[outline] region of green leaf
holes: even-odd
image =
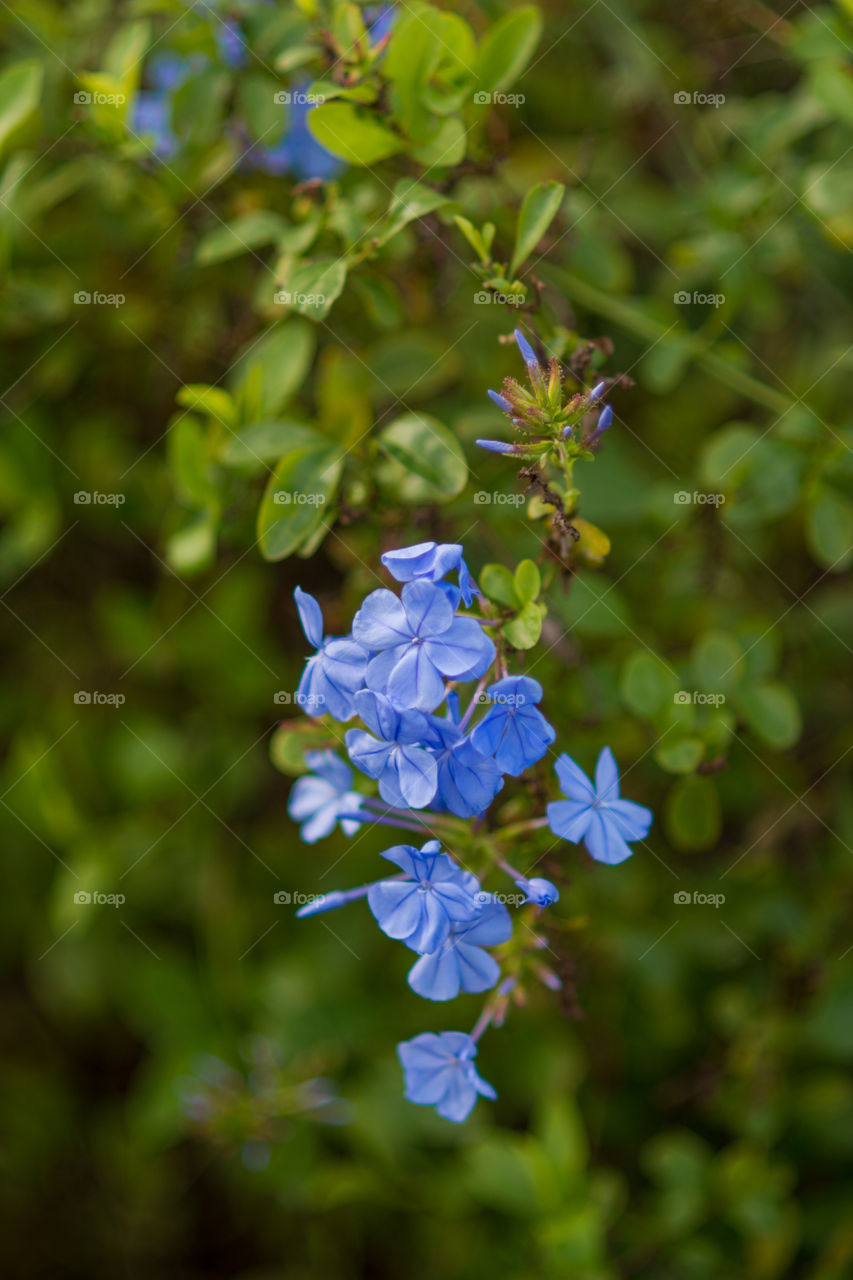
[[[276,301],[315,321],[324,318],[340,295],[346,282],[347,268],[344,259],[320,258],[314,260],[299,262],[284,273],[281,290],[275,293]]]
[[[678,679],[661,660],[644,650],[634,652],[623,668],[620,683],[620,693],[627,706],[639,716],[650,718],[666,707],[670,706],[678,687]]]
[[[208,265],[230,259],[266,244],[275,243],[288,226],[280,216],[268,210],[256,209],[245,213],[226,224],[218,224],[200,240],[196,253],[197,262],[201,265]]]
[[[176,396],[177,403],[182,407],[200,411],[228,426],[236,422],[236,407],[231,397],[224,389],[206,384],[187,384],[180,388]]]
[[[431,168],[457,165],[464,159],[467,136],[465,126],[460,118],[452,116],[442,120],[432,136],[424,143],[412,152],[413,158],[424,167]]]
[[[200,146],[210,146],[221,136],[224,110],[231,82],[230,74],[214,68],[195,74],[176,90],[173,97],[172,122],[176,133]]]
[[[216,490],[210,475],[210,459],[205,431],[196,417],[186,415],[177,419],[169,430],[167,440],[167,456],[175,490],[180,500],[190,506],[205,507],[216,499]]]
[[[704,694],[726,694],[736,688],[743,674],[742,649],[735,636],[719,631],[710,631],[698,638],[691,655],[691,670],[696,683],[697,691]]]
[[[353,165],[371,165],[401,150],[403,146],[403,140],[365,110],[359,110],[350,103],[335,101],[312,109],[308,115],[308,127],[315,139],[333,153]]]
[[[704,746],[701,739],[694,737],[685,737],[674,741],[667,739],[659,745],[654,754],[657,762],[666,771],[678,774],[692,773],[701,761],[704,753]]]
[[[809,548],[815,560],[825,569],[840,572],[846,569],[853,558],[853,504],[838,492],[826,486],[821,486],[806,513],[806,535]]]
[[[533,560],[526,559],[519,564],[514,575],[514,586],[520,604],[527,604],[536,600],[541,590],[541,577],[539,569]]]
[[[694,775],[678,780],[668,792],[664,806],[664,820],[668,835],[675,847],[686,851],[707,849],[713,846],[719,838],[721,827],[720,803],[716,785],[711,778]]]
[[[533,251],[558,212],[565,193],[565,186],[559,182],[551,181],[532,188],[525,197],[518,219],[515,246],[509,270],[510,277],[516,276],[519,267]]]
[[[328,748],[334,749],[338,745],[323,726],[303,717],[293,720],[280,723],[270,739],[270,758],[274,767],[284,774],[296,777],[304,774],[310,770],[304,759],[306,751],[321,750]],[[294,704],[291,702],[282,702],[282,706]]]
[[[0,147],[7,139],[38,105],[40,100],[43,80],[43,69],[39,61],[29,60],[12,64],[0,74]]]
[[[394,114],[407,136],[416,142],[422,140],[433,119],[432,113],[424,100],[427,85],[442,56],[442,13],[430,5],[416,3],[407,6],[398,19],[383,65],[383,73],[392,86],[391,98]]]
[[[485,263],[489,261],[489,248],[486,244],[482,234],[468,219],[460,215],[454,215],[454,221],[468,242],[474,250],[481,262]]]
[[[165,547],[165,557],[172,570],[183,576],[189,576],[206,571],[215,561],[217,529],[217,520],[215,512],[208,510],[194,516],[191,522],[168,538]]]
[[[404,179],[396,184],[388,210],[386,224],[377,234],[377,244],[384,244],[411,222],[449,202],[449,197],[413,179]]]
[[[336,491],[343,464],[342,456],[337,448],[324,442],[300,448],[282,458],[270,478],[258,512],[257,533],[262,554],[266,560],[278,561],[290,555],[321,526],[329,519],[326,507]]]
[[[508,568],[500,564],[489,564],[484,567],[479,576],[479,583],[482,590],[488,599],[507,608],[517,609],[521,603],[517,594],[514,577]]]
[[[125,24],[111,38],[104,54],[103,69],[108,76],[123,83],[127,90],[139,83],[142,64],[150,41],[151,33],[150,24],[146,21],[138,21]]]
[[[542,18],[539,10],[533,6],[526,6],[512,10],[492,27],[481,44],[476,65],[477,82],[476,87],[478,91],[491,93],[505,88],[517,79],[529,61],[539,40],[542,29]]]
[[[795,744],[800,735],[802,727],[800,710],[795,697],[787,687],[777,682],[768,682],[754,686],[750,686],[741,691],[738,697],[738,705],[751,729],[771,747],[777,750],[786,750]]]
[[[409,502],[445,501],[462,491],[467,481],[467,466],[463,452],[454,435],[438,420],[430,415],[407,413],[397,418],[382,431],[376,440],[380,448],[393,462],[380,468],[380,479],[395,496]]]
[[[245,417],[262,419],[275,418],[281,408],[300,387],[312,362],[316,343],[315,329],[302,319],[292,319],[271,327],[260,340],[253,340],[233,367],[230,380],[235,392],[240,394],[244,401],[248,397],[255,400]]]
[[[853,128],[853,78],[848,63],[838,58],[825,58],[812,64],[810,79],[812,94],[834,117]]]
[[[278,420],[253,424],[245,428],[237,435],[232,435],[227,438],[222,448],[219,460],[223,465],[253,471],[258,471],[266,468],[266,464],[277,461],[285,455],[307,447],[320,447],[329,443],[327,439],[303,424],[288,420]]]
[[[538,643],[544,619],[547,614],[547,608],[545,604],[530,603],[525,605],[516,617],[503,625],[502,630],[507,641],[515,648],[521,650],[530,649]]]

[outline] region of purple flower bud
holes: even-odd
[[[512,413],[512,406],[508,400],[502,395],[490,389],[488,395],[494,404],[505,413]]]
[[[538,372],[539,368],[539,363],[535,353],[532,347],[519,329],[514,330],[514,336],[523,358],[528,368],[535,368]]]
[[[602,381],[595,385],[589,394],[589,400],[590,404],[600,397],[604,390],[606,382]]]
[[[523,877],[515,880],[516,885],[527,895],[526,902],[532,902],[541,907],[547,907],[559,900],[559,893],[556,887],[548,880],[536,877],[529,879]]]
[[[573,429],[571,425],[566,425],[562,430],[561,435],[563,439],[569,439],[573,433]]]
[[[613,416],[613,412],[612,407],[608,405],[603,410],[599,418],[597,426],[597,433],[600,433],[608,429],[612,422]]]
[[[516,446],[511,443],[493,440],[481,439],[477,439],[475,443],[486,450],[497,453],[506,454],[516,452]]]

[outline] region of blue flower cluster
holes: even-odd
[[[349,724],[357,716],[363,727],[348,727],[343,739],[351,765],[376,783],[380,799],[354,790],[352,767],[331,751],[310,752],[305,759],[312,772],[294,783],[288,809],[309,844],[331,833],[338,824],[347,835],[368,821],[428,834],[427,809],[451,836],[457,830],[444,815],[481,819],[508,777],[517,778],[546,755],[556,734],[539,709],[544,690],[532,677],[509,674],[486,628],[491,620],[470,611],[480,596],[459,545],[429,542],[385,554],[382,563],[401,587],[399,595],[382,587],[366,596],[346,637],[326,637],[320,605],[299,587],[294,595],[304,634],[315,652],[308,658],[296,699],[309,714]],[[498,986],[501,966],[488,949],[510,943],[514,929],[503,895],[485,892],[479,878],[443,850],[437,839],[420,846],[396,845],[382,853],[398,873],[357,888],[324,894],[300,909],[299,916],[316,915],[364,897],[381,931],[417,954],[407,980],[414,993],[433,1001],[447,1001],[463,993],[484,993]],[[608,747],[599,756],[594,785],[566,754],[555,763],[565,800],[549,803],[547,816],[522,825],[528,830],[548,824],[555,835],[586,847],[595,860],[617,864],[632,852],[626,842],[644,838],[653,818],[646,808],[620,798],[618,770]],[[410,1101],[432,1105],[447,1119],[464,1121],[479,1095],[495,1096],[473,1067],[478,1035],[499,1011],[494,999],[472,1035],[454,1031],[422,1035],[398,1046]],[[492,859],[522,890],[512,900],[542,910],[559,901],[556,886],[541,877],[526,878],[496,855]],[[463,714],[459,694],[468,683],[475,684]]]
[[[152,59],[147,69],[148,88],[140,90],[134,99],[131,126],[133,132],[144,138],[155,156],[166,161],[178,152],[181,144],[172,124],[175,95],[195,75],[217,65],[236,71],[244,69],[251,61],[250,50],[243,29],[233,17],[220,18],[209,6],[205,6],[205,15],[210,22],[217,51],[213,59],[200,52],[186,58],[174,52],[162,53]],[[315,140],[308,127],[307,117],[313,105],[307,93],[309,80],[294,83],[287,106],[282,106],[280,136],[269,145],[257,144],[247,149],[242,161],[245,167],[277,176],[288,173],[301,180],[317,179],[325,181],[334,178],[346,165]],[[386,39],[392,28],[396,14],[393,6],[376,6],[367,11],[369,41],[374,50]]]

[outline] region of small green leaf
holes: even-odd
[[[258,512],[257,531],[261,552],[265,559],[277,561],[290,555],[321,526],[328,520],[326,506],[336,491],[344,460],[336,447],[323,442],[318,445],[304,447],[286,455],[281,459],[269,481]]]
[[[409,413],[397,418],[376,437],[380,448],[392,462],[380,468],[380,481],[396,496],[410,502],[447,500],[462,491],[467,481],[467,466],[463,452],[454,435],[438,420],[430,415]]]
[[[686,851],[707,849],[713,846],[719,838],[721,827],[720,803],[716,786],[711,778],[693,775],[678,780],[668,792],[664,806],[664,821],[670,839],[675,847]]]
[[[195,515],[189,524],[169,537],[165,547],[165,558],[172,569],[183,577],[203,572],[214,563],[216,549],[217,521],[215,513],[208,510]]]
[[[489,261],[489,249],[480,231],[467,219],[460,215],[454,215],[454,221],[468,242],[474,250],[481,262],[485,263]]]
[[[491,28],[481,44],[476,65],[477,82],[475,88],[480,92],[490,93],[504,89],[521,74],[534,52],[542,31],[542,19],[540,11],[535,6],[525,6],[510,11]]]
[[[304,759],[306,751],[333,749],[338,745],[323,726],[302,716],[300,718],[280,723],[270,739],[270,758],[274,767],[288,776],[301,776],[310,770]],[[290,701],[293,695],[288,691],[282,691]],[[279,703],[283,706],[293,705],[292,701]]]
[[[216,491],[210,476],[210,460],[205,432],[198,419],[188,414],[178,418],[170,428],[167,439],[167,456],[175,490],[180,500],[191,507],[205,507],[216,499]]]
[[[629,708],[642,717],[650,718],[672,703],[678,687],[678,679],[661,660],[644,650],[634,652],[623,668],[620,683],[621,696]]]
[[[186,384],[177,392],[176,401],[181,407],[200,411],[227,425],[232,425],[236,420],[236,408],[232,398],[224,389],[206,384]]]
[[[411,222],[449,202],[449,197],[413,179],[405,179],[396,184],[388,210],[385,226],[378,231],[377,240],[380,245],[385,243]]]
[[[749,686],[741,691],[738,697],[738,705],[751,729],[771,747],[779,751],[789,749],[799,738],[802,726],[800,711],[796,699],[787,687],[777,682],[767,682],[754,686]]]
[[[344,259],[319,258],[314,260],[300,262],[285,273],[281,290],[276,293],[276,301],[315,321],[323,319],[343,290],[346,281],[347,269]]]
[[[464,157],[467,137],[465,126],[459,117],[451,116],[442,120],[432,136],[411,153],[418,163],[427,168],[448,167],[460,164]]]
[[[334,154],[354,165],[371,165],[401,150],[404,140],[382,124],[367,111],[358,109],[350,103],[335,101],[312,109],[308,115],[308,127],[315,139]]]
[[[287,229],[287,224],[280,216],[269,210],[257,209],[245,213],[226,224],[218,224],[201,239],[196,251],[196,260],[201,265],[208,265],[230,259],[267,244],[275,243]]]
[[[230,435],[223,445],[219,460],[225,466],[257,471],[264,469],[268,463],[275,462],[287,454],[306,447],[320,447],[329,442],[314,430],[300,423],[287,419],[253,424],[245,428],[236,435]]]
[[[533,251],[559,210],[565,193],[565,186],[559,182],[551,181],[532,188],[525,197],[518,219],[515,246],[509,270],[510,277],[515,276],[520,266]]]
[[[541,634],[542,624],[547,613],[547,606],[543,604],[529,603],[524,606],[518,616],[502,626],[503,633],[510,645],[519,650],[528,650],[537,644]]]
[[[37,106],[40,99],[43,80],[43,68],[37,60],[29,60],[11,64],[0,75],[0,147],[6,140]]]
[[[701,761],[704,753],[704,747],[701,739],[694,737],[685,737],[675,741],[668,739],[661,743],[654,753],[657,763],[666,771],[678,774],[692,773]]]
[[[531,560],[527,559],[521,562],[517,567],[514,578],[514,586],[520,604],[527,604],[536,600],[540,592],[541,586],[541,576],[538,566]]]
[[[246,417],[259,419],[274,418],[282,407],[300,387],[312,362],[316,343],[315,329],[302,319],[293,319],[271,327],[260,340],[253,340],[233,367],[230,379],[233,387],[244,399],[249,395],[254,401]]]
[[[821,486],[807,511],[806,522],[806,531],[809,548],[815,560],[825,569],[840,572],[846,569],[853,558],[853,503],[836,491],[826,486]]]
[[[742,651],[740,644],[732,634],[711,630],[698,638],[691,655],[691,670],[696,683],[697,692],[704,694],[726,694],[736,688],[743,674]]]
[[[517,609],[522,603],[517,594],[514,577],[508,568],[499,564],[489,564],[484,567],[479,577],[480,587],[488,599],[507,608]]]

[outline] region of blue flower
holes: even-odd
[[[430,753],[419,744],[427,731],[426,717],[417,711],[400,711],[383,695],[364,690],[353,697],[353,706],[371,732],[355,729],[348,730],[345,736],[347,751],[353,763],[369,777],[378,781],[380,795],[388,804],[397,807],[423,808],[433,799],[437,786],[437,763]]]
[[[532,902],[541,907],[548,907],[559,900],[559,892],[553,883],[543,878],[536,877],[532,878],[521,877],[515,880],[516,885],[526,894],[525,902]]]
[[[626,841],[645,839],[653,820],[652,812],[645,807],[619,797],[619,777],[617,765],[609,748],[605,746],[597,761],[594,786],[580,767],[566,755],[562,755],[555,766],[561,789],[568,800],[549,803],[547,807],[548,823],[554,834],[576,844],[583,839],[593,859],[610,864],[619,864],[633,853]]]
[[[425,743],[431,750],[438,768],[435,808],[443,808],[461,818],[470,818],[482,814],[503,786],[503,779],[499,768],[492,759],[481,754],[453,720],[431,716]]]
[[[435,952],[421,956],[407,975],[409,986],[422,997],[436,1001],[452,1000],[461,992],[480,993],[494,986],[500,975],[499,964],[484,948],[508,941],[512,933],[511,917],[506,907],[491,895],[482,893],[478,896],[482,906],[480,915],[473,920],[453,924],[443,946]]]
[[[382,562],[396,581],[403,583],[415,580],[425,580],[432,583],[438,583],[454,569],[458,571],[459,587],[466,607],[470,607],[473,595],[477,590],[463,557],[463,547],[458,544],[438,544],[434,542],[424,542],[410,547],[385,553],[381,557]]]
[[[494,1088],[479,1076],[473,1064],[478,1049],[475,1041],[466,1033],[452,1032],[424,1033],[397,1045],[398,1054],[405,1073],[405,1095],[408,1100],[419,1105],[435,1105],[439,1115],[448,1120],[458,1123],[465,1120],[475,1105],[478,1094],[493,1100],[497,1097]]]
[[[412,581],[403,586],[402,599],[385,589],[374,591],[366,598],[353,623],[353,638],[368,649],[381,651],[369,662],[366,677],[368,688],[384,694],[400,709],[434,710],[445,697],[444,679],[466,679],[478,677],[486,671],[495,657],[495,647],[476,619],[456,618],[454,604],[447,590],[425,581]]]
[[[494,703],[482,721],[476,726],[471,735],[472,744],[482,755],[493,757],[500,771],[516,777],[543,756],[557,735],[535,704],[541,701],[543,694],[541,684],[529,677],[506,677],[489,686],[488,693]]]
[[[406,877],[381,881],[371,886],[367,895],[370,909],[381,929],[388,936],[405,942],[411,949],[423,953],[435,952],[446,941],[453,924],[472,920],[480,914],[482,905],[478,898],[480,888],[475,876],[460,869],[447,854],[441,853],[438,841],[429,841],[419,851],[412,846],[398,845],[387,850],[381,855],[400,867]]]
[[[295,821],[301,823],[301,839],[310,844],[332,833],[339,819],[343,833],[351,836],[361,825],[357,819],[340,818],[341,814],[350,814],[359,810],[363,797],[351,789],[353,774],[351,768],[333,752],[328,750],[307,752],[304,759],[314,773],[299,778],[292,787],[288,803],[288,815]]]
[[[316,104],[308,102],[307,81],[294,84],[286,117],[283,112],[282,125],[286,118],[287,127],[281,139],[272,145],[253,147],[247,158],[252,167],[275,176],[292,174],[302,180],[331,180],[346,166],[315,139],[308,126],[308,115]]]
[[[296,698],[308,715],[321,716],[327,712],[340,721],[348,721],[354,714],[352,695],[363,687],[369,653],[350,638],[324,639],[322,610],[315,598],[297,586],[294,593],[300,620],[306,639],[317,649],[317,653],[309,658],[298,687]]]

